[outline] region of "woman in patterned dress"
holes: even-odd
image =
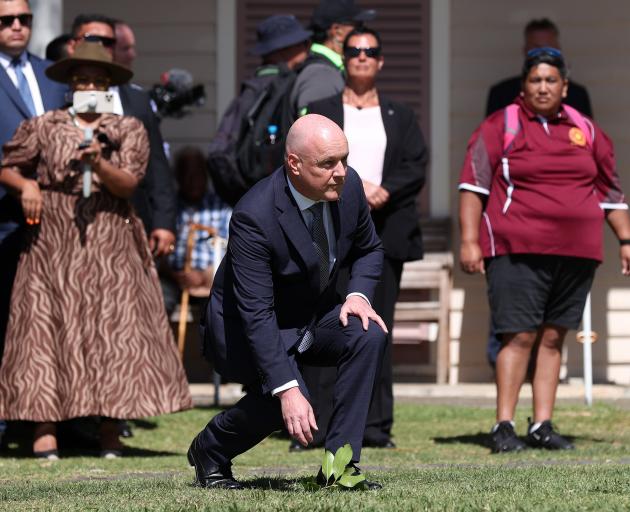
[[[29,228],[13,288],[5,351],[0,372],[0,419],[36,421],[33,451],[38,456],[57,459],[56,422],[78,417],[101,416],[101,455],[111,457],[120,454],[117,419],[129,419],[174,412],[191,407],[190,394],[165,313],[155,269],[144,230],[128,199],[144,175],[149,149],[146,132],[138,119],[111,114],[77,113],[70,109],[53,111],[23,122],[4,148],[0,182],[18,193]],[[59,61],[46,70],[49,78],[69,84],[74,91],[107,90],[109,86],[127,82],[133,73],[111,62],[111,55],[98,43],[85,42],[78,46],[73,57]],[[82,192],[84,164],[92,167],[91,193],[87,198]],[[85,127],[94,130],[93,143],[81,148]]]

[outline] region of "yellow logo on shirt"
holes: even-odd
[[[583,147],[586,145],[586,138],[582,130],[576,127],[572,127],[569,131],[569,137],[572,144]]]

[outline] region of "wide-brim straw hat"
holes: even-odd
[[[102,68],[108,72],[111,85],[120,85],[128,82],[133,77],[133,72],[129,69],[121,65],[112,62],[112,58],[109,52],[98,42],[81,41],[77,44],[73,55],[57,62],[48,67],[45,71],[46,75],[52,80],[63,83],[69,83],[72,77],[71,70],[82,65],[88,65]]]

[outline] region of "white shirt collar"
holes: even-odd
[[[6,53],[0,52],[0,62],[5,70],[9,68],[14,58]],[[26,62],[28,60],[27,57],[27,51],[23,51],[19,57],[18,57],[22,64]]]
[[[285,174],[290,190],[297,204],[301,211],[305,211],[315,204],[321,201],[316,201],[309,198],[303,195],[295,189],[288,176],[288,174]]]

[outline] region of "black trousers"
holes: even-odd
[[[4,342],[8,323],[12,288],[16,273],[19,258],[22,247],[23,233],[23,228],[19,227],[0,242],[0,366],[1,364],[4,347]]]
[[[366,419],[375,381],[387,342],[386,335],[377,324],[371,321],[368,330],[364,331],[358,318],[350,316],[347,327],[340,326],[339,317],[339,305],[317,322],[314,344],[303,354],[292,353],[299,368],[302,364],[328,366],[336,366],[337,373],[332,400],[332,409],[329,423],[325,426],[317,425],[326,429],[325,448],[333,452],[348,442],[353,448],[353,462],[359,462]],[[279,399],[255,389],[251,389],[238,403],[214,417],[197,437],[196,447],[201,447],[211,462],[219,468],[229,467],[233,458],[253,447],[273,432],[284,428]],[[310,394],[301,374],[296,376],[302,392],[308,399]]]
[[[380,372],[377,376],[366,422],[365,439],[374,442],[390,439],[393,422],[393,387],[392,364],[392,341],[391,334],[393,329],[395,304],[398,298],[403,265],[402,261],[385,257],[381,279],[375,291],[373,303],[373,308],[383,319],[388,329],[389,333]],[[323,426],[328,424],[332,415],[332,399],[335,387],[336,368],[304,367],[303,372],[304,379],[311,395],[311,400],[320,430],[314,438],[314,445],[323,444],[327,433]],[[345,286],[347,281],[340,277],[340,286]]]

